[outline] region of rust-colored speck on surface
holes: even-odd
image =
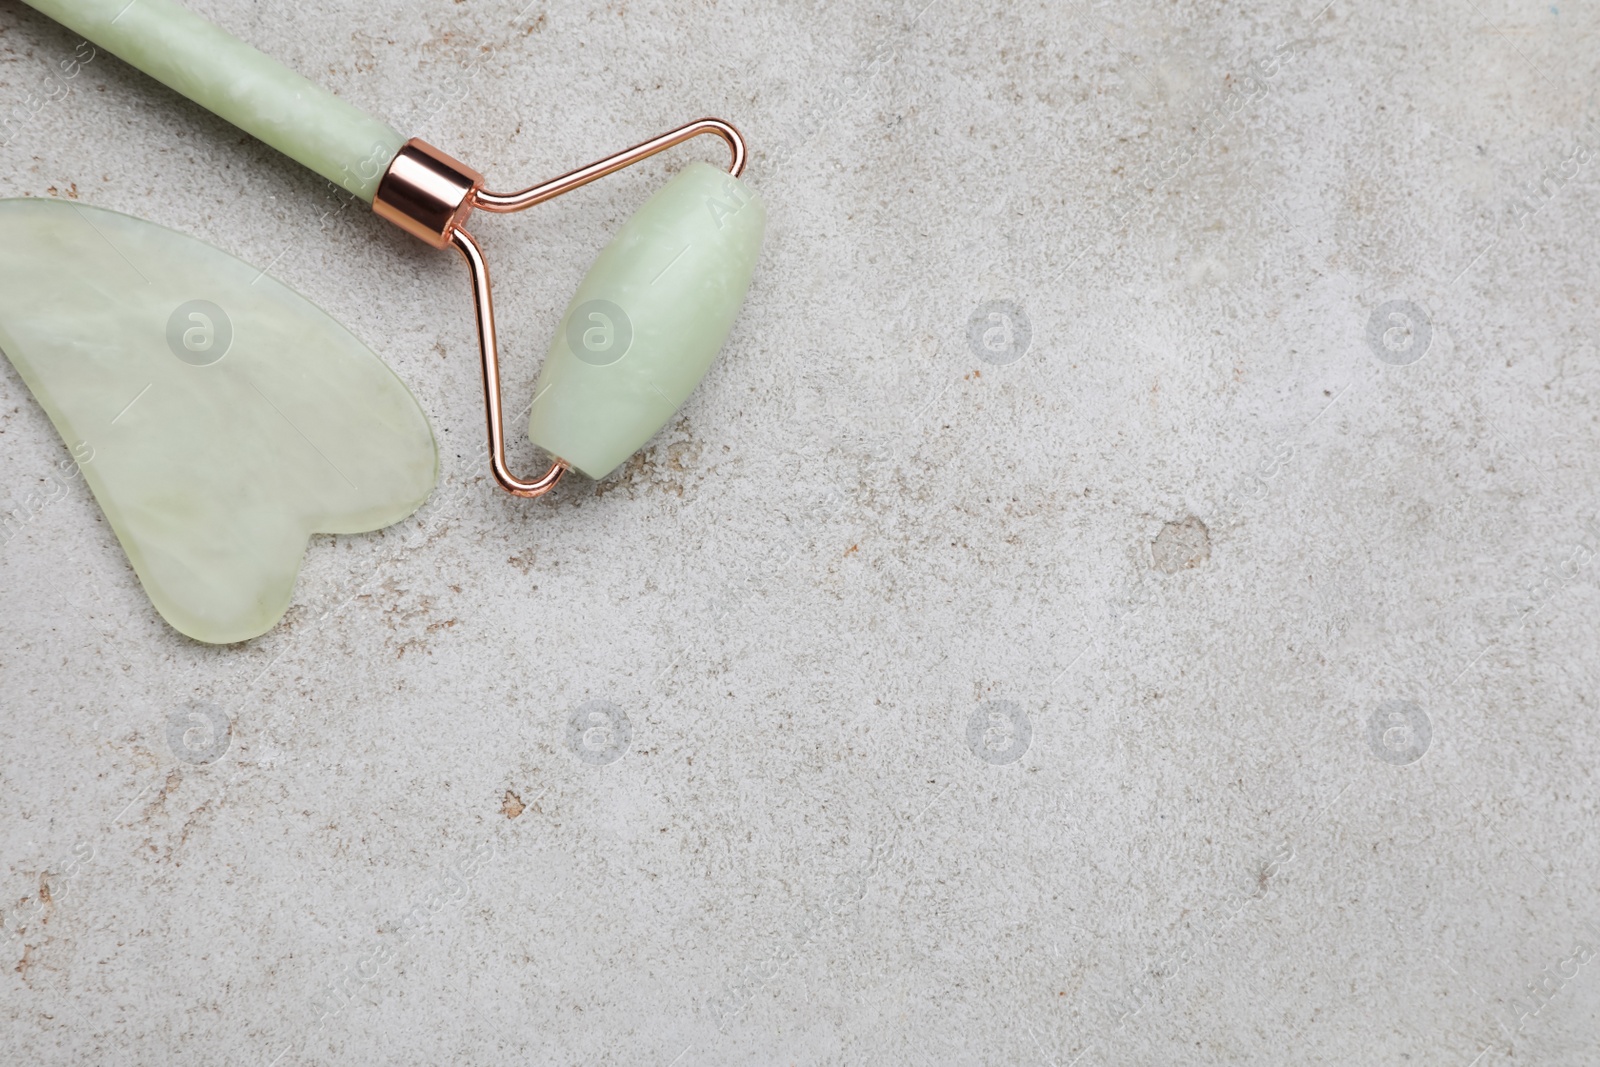
[[[509,819],[514,819],[520,816],[526,808],[520,799],[515,793],[508,789],[505,793],[500,811]]]

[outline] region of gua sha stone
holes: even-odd
[[[702,378],[721,347],[744,300],[760,248],[765,224],[765,204],[743,181],[701,161],[687,166],[631,217],[601,254],[572,298],[542,367],[529,420],[531,441],[593,479],[602,479],[660,430]]]
[[[310,534],[368,532],[404,519],[427,498],[436,480],[438,455],[428,421],[409,390],[376,355],[325,313],[263,272],[195,238],[117,213],[59,201],[0,199],[0,344],[82,467],[83,474],[154,606],[175,629],[201,642],[245,641],[270,629],[285,612]]]

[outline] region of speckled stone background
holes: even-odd
[[[417,392],[442,445],[442,483],[422,512],[381,534],[314,539],[284,623],[243,647],[201,647],[157,617],[53,430],[9,365],[0,366],[0,944],[0,1059],[21,1064],[1543,1064],[1600,1063],[1598,352],[1600,10],[1561,2],[1013,3],[1006,0],[858,3],[196,0],[203,14],[352,101],[472,162],[503,186],[534,182],[704,113],[742,125],[771,226],[749,301],[716,367],[675,421],[618,476],[521,503],[487,480],[472,326],[461,264],[407,239],[314,177],[12,0],[0,0],[0,195],[76,198],[190,232],[270,271],[351,327]],[[538,357],[593,253],[673,167],[714,147],[685,148],[520,217],[479,223],[497,272],[513,411],[529,401]]]

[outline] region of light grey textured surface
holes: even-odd
[[[542,178],[700,114],[727,115],[748,133],[771,230],[749,302],[719,363],[674,424],[616,480],[519,503],[487,482],[466,281],[455,258],[417,246],[290,164],[105,56],[63,78],[77,38],[10,0],[0,3],[0,102],[10,109],[0,195],[71,196],[185,230],[273,271],[368,341],[418,393],[444,447],[435,501],[385,534],[313,541],[294,607],[280,628],[245,647],[201,648],[161,623],[71,468],[70,456],[9,366],[0,375],[0,484],[17,514],[0,549],[0,897],[5,905],[0,1014],[8,1063],[236,1063],[1593,1064],[1600,1033],[1596,522],[1596,26],[1593,7],[1458,0],[1407,6],[1316,0],[1251,11],[1214,4],[587,3],[197,3],[199,10],[342,95],[513,185]],[[556,319],[597,247],[676,163],[664,158],[521,216],[478,225],[495,263],[516,410]]]

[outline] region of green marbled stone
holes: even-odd
[[[0,199],[0,344],[68,446],[155,607],[174,628],[202,642],[227,643],[254,637],[271,628],[286,610],[310,533],[361,533],[399,521],[424,502],[436,480],[438,454],[426,418],[407,388],[380,359],[334,320],[270,276],[194,238],[125,215],[61,201]]]
[[[592,478],[602,478],[628,458],[664,425],[702,378],[721,347],[744,300],[764,234],[765,206],[753,190],[721,169],[694,162],[658,191],[624,226],[600,254],[569,305],[543,364],[529,421],[531,441]]]
[[[29,5],[236,126],[367,201],[371,202],[382,174],[406,140],[398,132],[170,0],[25,0]]]

